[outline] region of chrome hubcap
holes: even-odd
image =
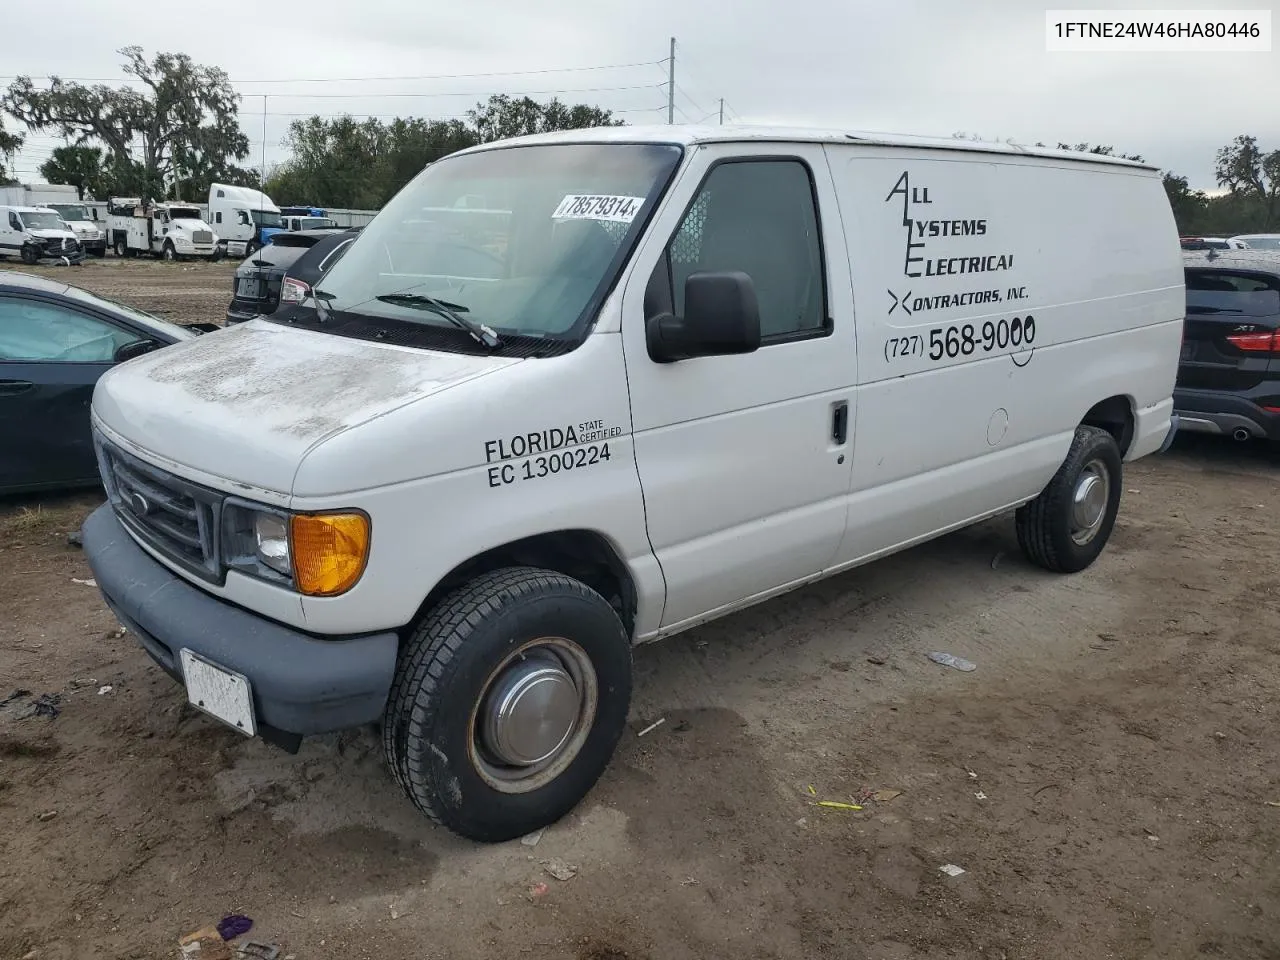
[[[1103,461],[1095,460],[1086,465],[1077,480],[1073,495],[1071,523],[1071,538],[1078,545],[1088,544],[1096,535],[1105,516],[1109,499],[1110,481],[1109,473]]]
[[[539,788],[563,772],[580,751],[594,720],[598,696],[596,675],[588,656],[577,644],[563,638],[541,638],[528,643],[494,669],[480,696],[472,719],[469,752],[474,768],[487,783],[504,792],[525,792]]]

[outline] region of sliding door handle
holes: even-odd
[[[832,440],[836,445],[841,446],[847,442],[848,432],[848,401],[840,401],[833,406],[832,415]]]

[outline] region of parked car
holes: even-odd
[[[1231,241],[1237,241],[1243,243],[1247,249],[1280,250],[1280,234],[1274,233],[1256,234],[1240,235],[1230,238]]]
[[[166,345],[189,339],[214,326],[184,327],[55,280],[14,272],[0,273],[0,493],[97,484],[100,479],[91,437],[89,407],[97,379],[113,366]]]
[[[13,206],[0,206],[0,254],[20,257],[24,264],[33,265],[44,259],[52,258],[78,266],[85,258],[84,250],[76,235],[54,210],[44,208]]]
[[[275,312],[281,301],[281,289],[286,273],[315,248],[320,248],[316,257],[310,259],[317,264],[323,261],[325,252],[330,251],[347,235],[354,236],[354,232],[342,228],[332,229],[291,231],[275,234],[270,242],[249,256],[237,267],[233,280],[233,297],[226,311],[226,324],[232,325]]]
[[[1247,246],[1243,241],[1237,238],[1205,237],[1180,237],[1180,243],[1183,251],[1198,251],[1212,249],[1243,249]]]
[[[1280,439],[1280,251],[1254,250],[1209,251],[1185,254],[1186,316],[1174,401],[1180,430],[1220,434],[1244,441],[1255,438]]]
[[[769,128],[690,130],[665,127],[562,131],[457,151],[413,178],[344,250],[307,303],[108,373],[93,397],[108,502],[83,524],[84,554],[110,607],[154,660],[185,686],[187,701],[236,731],[296,749],[302,736],[379,723],[388,768],[419,810],[473,840],[506,841],[550,824],[574,809],[604,770],[628,722],[634,644],[657,640],[1009,510],[1029,561],[1063,575],[1087,569],[1104,551],[1120,508],[1127,464],[1161,450],[1172,436],[1172,393],[1185,312],[1182,261],[1168,198],[1156,167],[1110,157],[992,143]],[[135,503],[149,489],[164,495],[152,512]],[[425,217],[439,225],[430,235],[404,224]]]

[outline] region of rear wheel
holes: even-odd
[[[261,248],[259,244],[255,241],[250,241],[246,247],[246,256],[251,256]]]
[[[1121,496],[1122,456],[1113,436],[1099,427],[1078,426],[1067,457],[1053,478],[1036,499],[1017,510],[1016,529],[1020,545],[1029,559],[1050,571],[1068,573],[1081,571],[1091,565],[1104,548],[1113,530]]]
[[[548,570],[513,566],[485,574],[449,595],[423,617],[402,651],[384,719],[383,738],[387,762],[405,792],[422,812],[464,837],[488,843],[512,839],[558,821],[584,798],[607,766],[625,725],[631,690],[631,645],[618,615],[601,596],[581,582]]]

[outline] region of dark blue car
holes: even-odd
[[[217,326],[184,327],[53,279],[14,272],[0,272],[0,493],[96,485],[99,477],[90,429],[90,404],[97,379],[114,365],[172,343],[189,339]]]

